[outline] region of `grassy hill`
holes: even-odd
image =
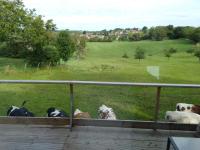
[[[186,40],[167,40],[165,41],[152,41],[97,43],[99,42],[88,43],[85,58],[80,60],[73,58],[65,64],[57,67],[37,69],[29,66],[25,67],[24,61],[18,59],[0,58],[0,79],[27,79],[70,80],[83,80],[106,81],[148,82],[173,83],[200,83],[200,64],[197,59],[191,54],[187,54],[185,51],[193,46],[191,42]],[[97,116],[97,112],[98,108],[102,103],[112,107],[116,113],[118,118],[123,119],[140,119],[151,120],[154,114],[155,96],[155,88],[124,87],[98,86],[76,86],[75,87],[75,106],[84,111],[88,111],[95,119]],[[26,106],[38,116],[44,116],[48,107],[53,106],[69,111],[69,87],[62,85],[0,85],[0,115],[6,115],[6,111],[9,105],[21,105],[23,100],[28,100]],[[188,89],[164,88],[161,92],[161,108],[160,119],[162,119],[166,110],[174,110],[176,102],[184,102],[200,104],[200,90],[196,89]],[[146,50],[146,58],[140,62],[134,59],[134,51],[138,46]],[[147,66],[158,66],[160,70],[159,75],[159,80],[147,72]],[[164,57],[163,50],[174,47],[179,51],[169,59]],[[127,59],[122,57],[125,52],[130,57]]]

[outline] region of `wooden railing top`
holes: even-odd
[[[128,82],[111,82],[93,81],[82,81],[64,80],[0,80],[0,84],[34,84],[74,84],[91,85],[97,85],[114,86],[135,86],[152,87],[166,87],[183,88],[200,88],[200,84],[180,84],[162,83],[146,83]]]

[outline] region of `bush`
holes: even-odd
[[[191,49],[186,50],[187,53],[193,53],[194,51],[195,50],[191,48]]]
[[[41,66],[50,65],[48,64],[52,65],[56,65],[59,60],[60,60],[59,53],[56,47],[52,45],[47,45],[45,46],[41,49],[37,49],[33,50],[29,56],[28,60],[29,64],[31,64],[33,66]]]
[[[2,42],[1,44],[0,42],[0,56],[6,57],[11,55],[7,44],[6,42]]]
[[[50,62],[52,66],[53,65],[56,65],[57,63],[60,59],[58,49],[54,46],[52,45],[48,45],[43,47],[43,51],[44,51],[46,56],[44,60],[45,62],[49,64]]]
[[[169,51],[169,53],[173,53],[172,54],[177,52],[177,49],[173,48],[170,48]]]
[[[124,53],[122,57],[123,58],[129,58],[127,54],[128,53]]]
[[[173,54],[169,51],[171,50],[164,50],[164,56],[168,58],[168,60],[171,56]]]

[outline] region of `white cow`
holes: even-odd
[[[116,116],[115,113],[114,113],[112,108],[105,106],[107,105],[103,105],[101,106],[100,106],[98,111],[99,115],[99,119],[114,120],[116,120]]]
[[[200,115],[199,115],[195,113],[189,112],[173,111],[167,111],[165,117],[166,120],[179,123],[190,124],[199,124],[200,122]]]

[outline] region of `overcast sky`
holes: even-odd
[[[190,26],[200,26],[200,0],[23,0],[26,7],[29,8],[35,8],[37,13],[44,16],[44,19],[53,19],[57,25],[58,29],[83,30],[92,30],[113,29],[118,27],[122,28],[133,27],[139,27],[148,26],[148,27],[160,25],[165,25],[172,24],[176,26],[180,25],[183,26],[189,25]]]

